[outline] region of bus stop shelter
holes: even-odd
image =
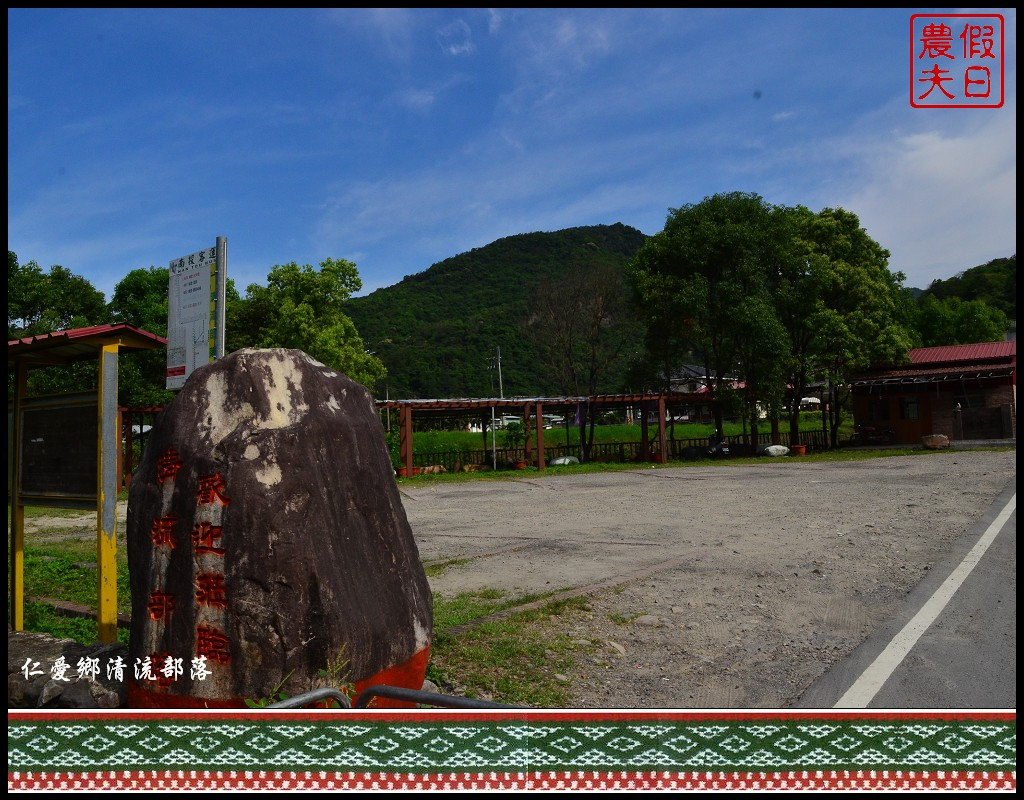
[[[98,637],[105,644],[116,640],[117,609],[116,570],[116,506],[119,476],[117,466],[121,443],[117,396],[118,356],[120,352],[142,351],[165,347],[167,339],[127,324],[109,324],[30,336],[8,341],[8,366],[15,371],[15,390],[9,418],[8,459],[11,545],[9,622],[13,630],[24,629],[24,506],[97,509]],[[98,361],[98,388],[94,392],[27,397],[28,370],[91,360]]]

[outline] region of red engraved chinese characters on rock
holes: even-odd
[[[173,535],[173,529],[178,520],[176,516],[172,515],[167,515],[158,519],[154,520],[151,532],[152,539],[154,546],[167,546],[173,548],[176,546]]]
[[[172,676],[165,673],[161,668],[165,664],[171,653],[165,652],[155,652],[150,655],[152,665],[152,669],[157,689],[168,691],[173,680]]]
[[[150,618],[155,621],[163,620],[173,612],[175,603],[174,595],[159,591],[152,591],[147,606]]]
[[[226,485],[222,477],[218,474],[200,477],[197,495],[197,501],[199,505],[204,505],[211,504],[216,502],[223,506],[227,506],[231,501],[224,493]]]
[[[196,651],[196,656],[204,656],[210,661],[222,664],[230,661],[229,641],[226,635],[220,631],[200,624],[196,629],[197,640]]]
[[[227,608],[226,588],[224,583],[225,577],[222,573],[202,573],[197,576],[197,583],[196,598],[198,604],[222,608]]]
[[[157,461],[157,478],[158,484],[162,485],[166,480],[173,480],[183,464],[178,455],[177,451],[170,447]]]
[[[196,554],[203,553],[210,553],[221,556],[225,554],[225,549],[214,546],[214,541],[220,539],[222,535],[222,527],[213,525],[208,521],[203,521],[196,524],[193,530],[192,537],[192,541]]]

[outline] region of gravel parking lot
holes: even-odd
[[[447,596],[474,590],[499,589],[511,597],[548,592],[586,592],[590,610],[564,613],[554,618],[561,631],[583,644],[575,671],[563,677],[574,708],[785,708],[796,702],[807,687],[888,620],[929,569],[951,557],[956,541],[1015,477],[1016,451],[950,451],[834,463],[787,457],[744,466],[712,464],[571,475],[547,473],[462,483],[415,481],[400,485],[403,502],[424,562],[458,561],[430,580],[433,590]],[[93,536],[94,514],[80,518],[32,518],[25,526],[33,541]],[[117,529],[124,532],[123,502]]]
[[[554,470],[527,478],[467,483],[404,484],[400,491],[424,561],[466,559],[430,582],[443,595],[493,587],[514,595],[592,587],[589,610],[558,617],[573,637],[595,645],[568,680],[574,708],[783,708],[895,613],[903,599],[931,568],[951,555],[952,545],[1015,477],[1015,452],[963,450],[834,463],[784,458],[747,466],[707,465],[559,476]]]

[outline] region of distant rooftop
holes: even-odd
[[[962,362],[968,362],[972,363],[994,359],[1015,359],[1016,351],[1016,344],[1015,340],[946,346],[911,349],[909,356],[912,364],[917,365]]]

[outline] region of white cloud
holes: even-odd
[[[383,46],[384,51],[390,58],[400,61],[408,60],[412,56],[416,37],[423,14],[422,10],[397,8],[362,8],[360,9],[333,9],[327,12],[327,18],[340,26],[365,32],[376,38]]]
[[[424,110],[431,107],[434,104],[436,97],[434,92],[426,89],[407,89],[397,93],[395,97],[398,104],[404,107],[416,110]]]
[[[470,55],[475,52],[476,48],[473,42],[471,29],[467,23],[460,18],[437,30],[437,39],[442,51],[447,55],[456,56]]]
[[[893,135],[889,141],[875,140],[873,150],[860,153],[865,162],[862,181],[840,205],[857,213],[867,232],[891,251],[890,267],[907,275],[906,285],[923,287],[936,277],[946,278],[964,269],[1016,253],[1016,120],[1013,106],[995,110],[937,111],[941,114],[957,113],[979,115],[966,121],[958,131],[932,129]]]
[[[493,36],[497,34],[502,27],[505,17],[502,9],[491,8],[487,9],[488,27],[488,33]]]

